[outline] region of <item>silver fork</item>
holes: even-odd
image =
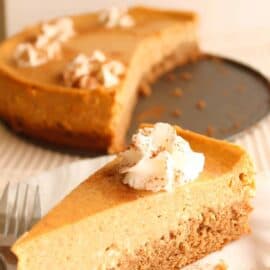
[[[11,191],[10,184],[7,184],[0,200],[0,251],[1,257],[3,261],[0,264],[0,270],[5,269],[16,269],[16,258],[9,249],[17,239],[30,228],[35,223],[40,219],[41,215],[39,188],[38,186],[33,187],[27,184],[22,184],[18,183],[16,186],[15,196],[11,196]],[[5,264],[5,268],[3,268]]]

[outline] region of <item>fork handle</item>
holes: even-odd
[[[0,259],[1,257],[0,264],[0,270],[15,270],[16,268],[17,263],[17,259],[16,257],[11,251],[9,246],[0,246]]]
[[[6,264],[4,259],[2,255],[0,255],[0,270],[9,270],[7,268],[7,264]]]

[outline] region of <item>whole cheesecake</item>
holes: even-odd
[[[163,186],[164,190],[158,190],[159,185],[163,180],[158,172],[155,178],[149,176],[149,165],[142,170],[137,170],[137,181],[134,177],[135,167],[129,170],[131,179],[125,178],[128,171],[123,169],[122,159],[117,158],[105,166],[80,185],[52,210],[14,245],[12,249],[18,257],[18,270],[25,270],[61,269],[70,270],[79,269],[114,270],[167,270],[178,269],[212,252],[220,249],[227,243],[238,238],[242,235],[249,233],[248,217],[251,210],[250,201],[254,188],[254,178],[252,163],[244,150],[237,146],[226,142],[213,139],[175,127],[178,136],[182,138],[177,146],[184,147],[183,139],[189,144],[192,150],[200,153],[192,153],[189,147],[186,153],[182,153],[175,163],[178,168],[184,155],[192,157],[192,162],[186,164],[189,172],[189,176],[193,175],[193,181],[183,181],[178,187]],[[162,158],[167,156],[170,148],[164,145],[160,148],[156,148],[157,152],[153,152],[147,162],[160,162]],[[149,180],[148,184],[142,185],[142,181],[145,177]],[[205,161],[204,167],[200,167],[203,154]],[[180,178],[185,174],[182,166]],[[194,173],[198,165],[201,170]],[[167,144],[167,138],[162,142]],[[160,166],[153,169],[160,170]],[[168,151],[162,152],[167,147]],[[146,162],[145,158],[141,161]]]
[[[14,59],[14,54],[18,45],[31,42],[36,39],[42,28],[42,24],[27,28],[22,32],[4,41],[0,46],[0,117],[8,123],[15,131],[59,145],[73,147],[78,149],[106,151],[112,152],[117,151],[124,145],[125,135],[129,125],[133,109],[137,101],[138,89],[140,85],[153,80],[161,74],[179,64],[183,64],[199,55],[199,51],[197,43],[197,22],[196,15],[192,13],[160,10],[135,6],[128,11],[134,22],[131,26],[128,20],[124,21],[128,27],[113,27],[100,22],[98,13],[70,17],[74,27],[74,35],[70,38],[61,43],[61,54],[48,60],[32,66],[18,65]],[[79,54],[89,55],[96,50],[100,50],[110,58],[117,60],[125,65],[125,72],[116,85],[107,88],[100,85],[93,89],[85,89],[76,85],[66,85],[62,79],[62,75],[67,65]]]

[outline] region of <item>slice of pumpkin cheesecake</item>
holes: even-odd
[[[157,77],[177,65],[183,64],[199,56],[197,36],[197,17],[195,13],[188,12],[161,10],[143,7],[133,7],[126,11],[116,8],[109,9],[105,11],[61,18],[27,28],[22,32],[4,41],[0,46],[0,117],[4,120],[16,131],[57,145],[73,147],[77,149],[116,152],[124,146],[125,136],[137,98],[140,86],[144,86],[153,81]]]
[[[236,145],[210,138],[163,123],[142,127],[133,137],[130,147],[76,188],[27,233],[16,242],[12,249],[18,258],[18,270],[63,269],[67,270],[112,269],[126,270],[139,269],[158,269],[167,270],[178,269],[212,252],[220,249],[227,243],[249,232],[248,218],[251,210],[250,201],[254,188],[253,169],[252,164],[246,152]]]

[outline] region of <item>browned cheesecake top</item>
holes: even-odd
[[[191,201],[196,199],[202,207],[206,202],[201,190],[205,190],[213,194],[212,196],[219,197],[219,201],[212,201],[212,205],[227,203],[224,201],[225,187],[235,193],[235,200],[237,201],[238,197],[243,196],[242,192],[246,192],[239,183],[248,179],[250,181],[243,184],[249,190],[253,190],[254,186],[252,165],[245,151],[235,145],[203,136],[195,133],[177,128],[178,134],[188,141],[193,150],[204,154],[206,160],[204,170],[195,181],[178,188],[173,194],[162,192],[155,193],[146,191],[136,190],[127,186],[122,183],[122,176],[119,172],[120,167],[117,160],[110,163],[96,173],[83,183],[69,195],[57,206],[40,222],[32,229],[31,233],[22,239],[22,242],[30,240],[38,235],[42,235],[65,226],[95,215],[102,213],[106,214],[106,210],[116,208],[122,205],[140,201],[140,205],[151,203],[151,197],[160,197],[159,200],[163,198],[167,201],[173,200],[177,197],[182,197],[184,203],[186,198],[191,204],[190,206],[198,204]],[[192,191],[194,193],[191,199],[184,197]],[[196,212],[199,209],[192,209]]]
[[[160,33],[169,26],[196,21],[196,15],[188,12],[174,12],[170,11],[166,12],[157,10],[140,7],[136,7],[129,10],[129,14],[135,19],[135,26],[128,28],[122,28],[118,27],[112,28],[106,28],[98,19],[98,14],[88,14],[70,17],[74,24],[75,36],[62,44],[62,50],[60,56],[40,66],[23,68],[17,66],[14,60],[14,52],[18,44],[32,40],[39,33],[41,24],[27,28],[22,32],[2,43],[0,47],[0,69],[12,74],[16,79],[25,81],[31,83],[45,85],[54,85],[63,86],[61,75],[64,69],[69,62],[80,53],[88,55],[94,50],[99,49],[109,56],[121,61],[128,65],[131,58],[140,41],[150,36],[158,38]]]

